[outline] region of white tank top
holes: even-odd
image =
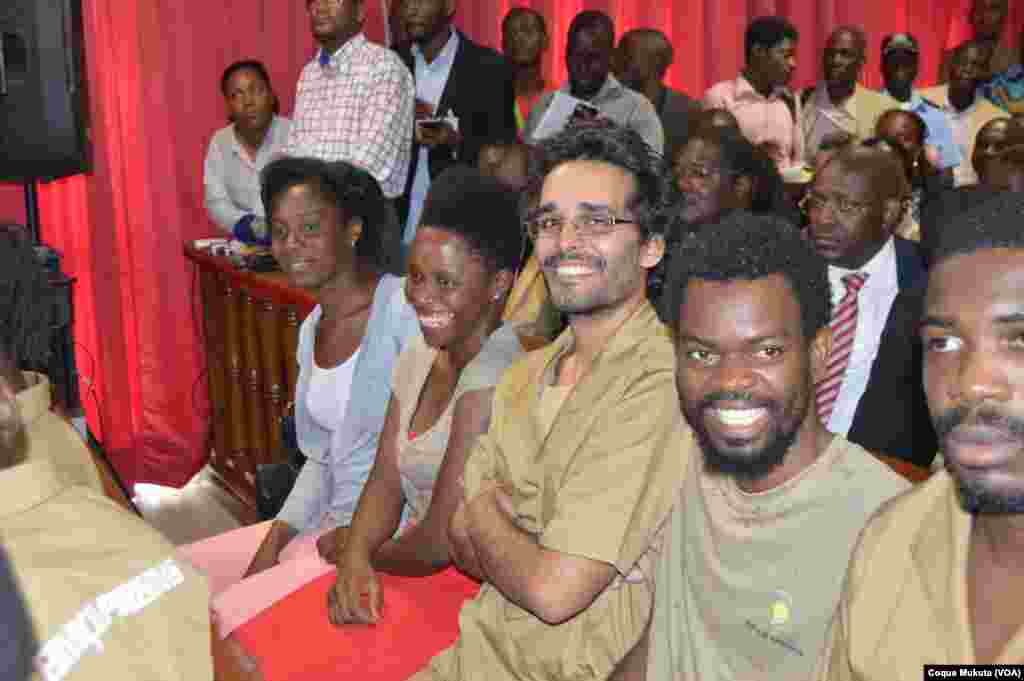
[[[307,396],[307,407],[314,422],[322,428],[334,432],[343,422],[348,403],[354,370],[361,350],[361,344],[348,359],[336,367],[329,369],[322,368],[317,365],[314,352],[312,360],[312,369]]]

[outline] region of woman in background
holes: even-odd
[[[390,378],[396,357],[418,330],[415,314],[406,301],[401,279],[386,273],[394,264],[399,229],[375,180],[369,174],[346,163],[328,163],[314,159],[288,158],[272,162],[264,171],[262,197],[270,218],[273,253],[293,285],[315,292],[319,303],[301,325],[297,356],[299,375],[295,393],[298,443],[307,460],[277,519],[230,532],[181,548],[182,555],[210,578],[213,615],[222,638],[278,599],[334,568],[320,557],[315,544],[319,537],[349,524],[373,462],[390,394]]]
[[[269,246],[270,240],[260,196],[260,174],[264,167],[283,150],[290,127],[290,120],[276,114],[278,103],[264,65],[258,61],[241,61],[231,64],[224,72],[221,79],[221,89],[231,124],[217,131],[211,139],[204,165],[204,201],[209,218],[223,231],[242,242]]]

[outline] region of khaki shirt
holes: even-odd
[[[818,679],[880,681],[920,681],[924,664],[973,664],[975,657],[967,603],[967,557],[973,518],[961,509],[955,483],[944,470],[913,491],[889,503],[867,525],[854,552],[831,632],[831,638],[820,663]],[[1000,655],[998,662],[1019,663],[1024,659],[1024,628],[1019,630]]]
[[[16,394],[16,402],[25,426],[26,437],[22,444],[26,449],[26,459],[36,459],[44,456],[50,458],[63,481],[68,485],[80,485],[103,494],[103,490],[98,471],[88,447],[78,432],[63,418],[51,411],[52,400],[51,385],[46,376],[32,372],[22,372],[28,387]]]
[[[825,84],[820,82],[817,87],[808,95],[805,90],[800,93],[800,100],[807,99],[801,110],[800,127],[804,144],[804,152],[807,160],[813,160],[821,141],[830,133],[845,132],[859,141],[875,136],[875,130],[878,119],[887,110],[900,108],[900,103],[888,96],[857,85],[853,94],[840,107],[834,107],[830,101]]]
[[[512,493],[520,526],[535,535],[544,548],[609,563],[625,576],[637,565],[650,577],[650,553],[697,446],[679,411],[675,380],[674,350],[666,330],[646,301],[624,324],[562,404],[553,420],[543,418],[540,404],[559,404],[558,389],[551,390],[558,360],[573,344],[571,327],[548,347],[531,354],[508,370],[495,393],[490,430],[480,438],[465,467],[466,496],[471,499],[487,480],[499,480]],[[461,609],[459,641],[432,661],[430,676],[451,681],[518,679],[604,679],[639,639],[650,616],[652,593],[648,583],[625,583],[618,577],[586,610],[562,625],[551,626],[509,601],[493,585],[485,584],[476,598]]]
[[[102,495],[81,486],[69,486],[44,456],[0,471],[0,541],[5,546],[26,600],[40,645],[44,646],[89,603],[175,556],[174,547],[137,516],[130,514]],[[185,563],[176,563],[185,580],[134,615],[114,615],[111,627],[102,638],[102,652],[87,652],[64,678],[68,681],[205,681],[213,677],[210,645],[209,594],[206,580]]]

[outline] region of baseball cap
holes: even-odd
[[[919,55],[919,48],[917,40],[911,35],[906,33],[896,33],[888,36],[881,42],[881,52],[883,57],[895,51],[904,51]]]

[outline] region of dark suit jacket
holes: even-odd
[[[899,458],[927,468],[938,449],[938,442],[927,407],[923,385],[923,355],[918,333],[918,323],[921,316],[926,282],[926,275],[920,253],[913,242],[895,237],[899,292],[889,312],[866,389],[858,404],[847,438],[871,451]]]
[[[699,102],[694,100],[684,93],[665,87],[662,92],[662,96],[655,107],[663,128],[665,139],[664,148],[665,152],[664,157],[670,161],[678,150],[685,145],[689,137],[691,118],[702,108]]]
[[[513,143],[517,141],[517,128],[515,116],[515,98],[512,74],[501,55],[489,48],[477,44],[459,31],[459,44],[450,73],[436,111],[436,116],[443,117],[450,112],[459,119],[459,129],[462,139],[458,147],[448,146],[434,147],[429,154],[430,178],[434,178],[456,162],[475,165],[481,148],[486,143]],[[408,195],[416,174],[420,147],[414,140],[412,157],[405,194],[399,205],[403,224],[408,208]],[[411,72],[415,74],[414,58],[409,46],[402,46],[396,50]]]

